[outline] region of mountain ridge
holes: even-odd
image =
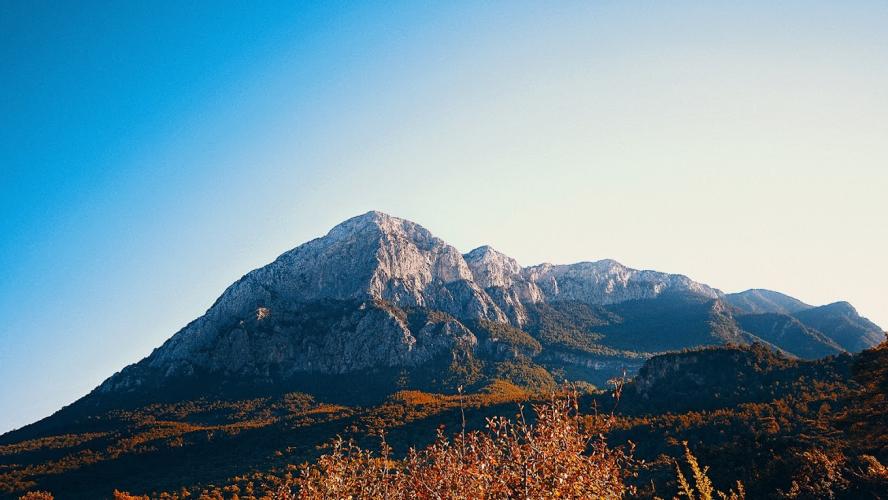
[[[790,296],[776,291],[765,289],[751,289],[741,292],[728,294],[724,297],[728,303],[746,313],[774,313],[791,314],[806,309],[814,307]]]
[[[450,364],[461,355],[472,364],[479,356],[510,351],[470,328],[485,322],[526,330],[541,344],[550,370],[584,373],[587,380],[599,384],[608,377],[580,367],[638,365],[626,359],[701,345],[762,342],[791,354],[809,358],[872,346],[880,340],[878,327],[857,316],[855,309],[838,305],[813,307],[778,292],[756,289],[731,295],[682,275],[632,269],[611,259],[557,265],[546,263],[522,267],[516,260],[486,245],[463,254],[418,224],[372,210],[336,225],[325,235],[288,250],[267,265],[251,271],[227,288],[204,314],[187,325],[142,360],[109,378],[95,390],[100,394],[162,386],[164,381],[213,374],[237,379],[238,383],[271,384],[307,373],[344,374],[366,370],[420,370],[431,363]],[[515,353],[517,359],[532,371],[539,368],[533,358]],[[752,316],[762,309],[773,316]],[[504,360],[487,360],[491,367]],[[829,334],[835,329],[840,341]]]
[[[285,377],[300,371],[339,373],[381,366],[414,366],[460,344],[473,346],[478,342],[462,323],[484,320],[524,327],[527,321],[526,305],[555,300],[575,300],[595,304],[618,303],[630,299],[653,298],[669,288],[715,296],[719,293],[684,276],[630,269],[611,260],[560,266],[545,264],[522,269],[516,261],[486,246],[464,255],[418,224],[374,211],[341,222],[325,235],[281,254],[274,262],[248,273],[225,290],[204,315],[187,325],[141,362],[102,383],[100,392],[137,388],[146,382],[144,376],[181,377],[203,370],[228,372],[242,368],[251,375],[272,376],[271,371],[283,371]],[[331,320],[333,324],[319,325],[327,334],[317,343],[301,337],[295,344],[292,329],[306,330],[315,320],[302,313],[321,303],[353,304],[351,310]],[[454,318],[438,325],[424,325],[414,332],[401,316],[411,307],[442,312]],[[268,334],[261,326],[262,321],[276,322]],[[443,335],[430,335],[431,330],[449,332]]]

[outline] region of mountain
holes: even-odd
[[[274,262],[248,273],[226,289],[204,315],[191,322],[144,359],[107,379],[86,399],[92,404],[116,404],[122,396],[142,402],[157,398],[293,389],[321,395],[339,395],[343,402],[379,401],[398,387],[448,391],[462,385],[477,388],[504,376],[513,383],[549,386],[562,376],[599,385],[626,369],[632,374],[645,359],[657,353],[708,345],[762,343],[806,359],[847,351],[855,352],[879,343],[882,330],[858,315],[850,306],[838,304],[816,308],[777,292],[755,290],[729,295],[682,275],[632,269],[610,260],[563,265],[543,264],[525,267],[487,245],[463,254],[416,223],[372,211],[336,225],[329,233],[282,254]]]
[[[448,365],[461,356],[478,369],[452,384],[490,379],[476,358],[503,348],[489,345],[502,341],[470,328],[483,322],[508,325],[531,334],[544,348],[541,354],[515,356],[535,370],[534,357],[551,369],[586,372],[585,379],[599,384],[625,367],[636,368],[635,356],[702,345],[764,341],[805,358],[838,352],[826,333],[812,331],[837,329],[843,349],[859,350],[876,342],[870,330],[852,329],[824,316],[806,314],[798,319],[812,322],[814,330],[773,326],[766,328],[749,318],[738,323],[726,304],[743,304],[746,310],[795,311],[805,305],[779,293],[758,290],[725,296],[718,290],[680,275],[631,269],[612,260],[562,265],[543,264],[527,267],[486,245],[464,255],[417,224],[378,212],[370,212],[338,224],[329,233],[285,253],[270,264],[249,273],[228,288],[204,315],[192,322],[145,359],[105,381],[96,392],[105,394],[194,387],[194,392],[209,390],[207,383],[241,386],[272,385],[313,374],[339,375],[374,370],[423,372],[435,363]],[[430,387],[446,389],[449,384],[439,377]],[[589,373],[588,367],[607,367],[600,373]],[[416,374],[414,382],[436,376]]]
[[[807,326],[797,319],[789,315],[776,313],[738,315],[736,318],[739,326],[744,330],[769,343],[779,346],[784,350],[804,359],[814,359],[842,353],[847,350],[817,330]]]
[[[634,301],[655,301],[666,293],[685,293],[701,299],[715,299],[721,292],[679,275],[630,269],[611,260],[567,265],[542,265],[525,268],[487,246],[463,255],[419,225],[377,212],[369,212],[334,227],[328,234],[285,253],[270,264],[249,273],[228,288],[203,316],[189,324],[145,359],[107,380],[96,390],[99,395],[195,386],[195,392],[209,390],[204,381],[218,385],[230,379],[237,386],[272,385],[308,374],[340,375],[368,370],[412,370],[419,373],[436,362],[447,364],[461,356],[474,359],[503,349],[489,345],[504,341],[468,327],[488,322],[539,332],[543,304],[577,303],[592,306],[607,306]],[[639,352],[616,334],[607,335],[608,342],[596,343],[592,325],[571,325],[587,353],[614,354],[609,348],[618,344],[621,350]],[[699,338],[683,342],[652,343],[659,350],[697,345]],[[470,384],[477,376],[468,375],[459,381]],[[546,352],[546,359],[553,360],[558,355]],[[448,385],[439,379],[435,389]]]
[[[792,314],[813,307],[787,295],[774,291],[763,289],[751,289],[743,292],[728,294],[724,297],[727,303],[736,308],[743,313],[750,313],[754,314],[765,313],[771,313]]]
[[[473,276],[461,254],[417,224],[374,212],[345,221],[325,235],[281,255],[273,263],[251,272],[229,287],[204,315],[183,328],[147,358],[109,379],[98,390],[103,393],[164,386],[165,380],[200,377],[209,379],[232,378],[250,383],[272,383],[303,373],[340,374],[375,368],[411,367],[421,365],[443,353],[477,344],[477,338],[454,318],[505,322],[504,314],[473,281]],[[440,312],[421,321],[408,319],[407,309]]]
[[[723,299],[736,310],[735,314],[743,328],[766,341],[789,342],[788,351],[803,357],[818,357],[835,353],[837,348],[850,352],[858,352],[875,346],[885,340],[885,333],[880,327],[863,317],[847,302],[839,302],[817,307],[806,304],[792,297],[775,291],[760,289],[752,289],[743,292],[725,295]]]
[[[821,331],[836,343],[849,352],[858,352],[878,345],[885,340],[885,333],[881,328],[859,314],[853,306],[846,302],[836,302],[831,304],[795,312],[794,316],[807,326]]]
[[[544,264],[527,267],[486,245],[463,254],[416,223],[373,211],[342,222],[323,236],[283,253],[274,262],[250,272],[226,289],[205,314],[191,322],[143,359],[111,376],[90,394],[45,419],[0,437],[0,498],[38,485],[68,493],[67,499],[106,497],[111,479],[136,492],[218,482],[250,470],[266,470],[317,457],[319,446],[338,434],[366,441],[378,428],[392,429],[391,442],[402,451],[419,441],[432,439],[441,421],[455,422],[461,405],[469,404],[468,418],[480,427],[484,417],[512,410],[511,404],[551,390],[564,380],[604,387],[611,378],[641,373],[639,388],[664,353],[706,347],[752,345],[769,356],[810,359],[862,350],[879,342],[885,334],[844,303],[812,308],[776,292],[757,291],[729,295],[682,275],[633,269],[611,260],[562,265]],[[711,391],[706,378],[691,374],[674,378],[690,383],[690,400],[696,390],[712,402],[717,394],[742,393],[742,387],[726,388],[720,377]]]

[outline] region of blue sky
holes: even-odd
[[[144,356],[209,306],[228,283],[348,217],[374,208],[415,220],[464,251],[486,242],[528,264],[613,258],[631,266],[683,273],[729,292],[757,286],[778,289],[817,305],[844,298],[882,326],[888,325],[885,200],[888,179],[888,6],[882,2],[746,2],[741,5],[715,2],[401,3],[193,2],[6,2],[0,2],[0,318],[0,432],[34,421],[83,395],[112,373]]]

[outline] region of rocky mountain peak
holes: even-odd
[[[333,227],[324,238],[334,240],[347,240],[362,236],[372,238],[403,238],[422,248],[429,248],[437,244],[445,244],[441,240],[433,236],[427,229],[411,221],[391,216],[380,211],[371,211],[346,220]]]
[[[710,298],[716,298],[722,295],[720,291],[692,280],[684,275],[670,274],[654,271],[632,269],[610,259],[563,265],[542,264],[524,269],[522,273],[525,278],[538,284],[547,300],[567,300],[598,304],[611,304],[631,300],[654,298],[667,290],[692,293]]]
[[[483,288],[496,287],[507,288],[511,286],[521,271],[521,267],[516,260],[486,245],[477,248],[464,255],[465,259],[471,270],[476,283]]]
[[[421,291],[430,285],[462,281],[471,282],[473,278],[472,272],[458,251],[418,224],[376,211],[372,211],[343,222],[332,229],[325,238],[335,241],[343,249],[359,248],[365,257],[369,257],[374,268],[368,287],[371,296],[398,301],[410,295],[421,305]],[[390,290],[393,280],[398,290]]]
[[[612,272],[629,269],[619,262],[615,260],[611,259],[601,259],[601,260],[590,262],[585,262],[581,264],[586,264],[597,268],[611,270]]]
[[[270,265],[250,273],[242,281],[261,282],[263,290],[273,289],[276,297],[298,301],[314,300],[328,298],[341,300],[379,298],[404,306],[427,306],[431,289],[457,282],[464,282],[472,289],[472,272],[458,251],[418,224],[376,211],[371,211],[340,223],[323,236],[287,252]]]

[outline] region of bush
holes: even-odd
[[[679,486],[679,497],[684,497],[690,500],[710,500],[717,498],[724,500],[743,500],[745,497],[745,491],[742,483],[737,481],[737,491],[731,490],[724,492],[715,489],[708,475],[709,467],[701,467],[697,459],[690,450],[686,442],[683,442],[685,453],[685,459],[690,470],[694,485],[689,482],[683,472],[679,463],[675,461],[676,475]]]
[[[23,495],[19,497],[19,500],[54,500],[54,496],[50,493],[45,491],[31,491],[33,492],[28,492]]]
[[[391,458],[391,450],[383,439],[379,454],[340,439],[334,443],[332,451],[312,465],[304,465],[299,476],[280,491],[280,497],[286,499],[357,498],[559,498],[621,497],[630,490],[624,482],[630,474],[631,455],[620,449],[609,448],[603,437],[611,418],[596,419],[593,426],[578,414],[576,394],[554,397],[546,404],[533,407],[536,417],[535,424],[529,424],[520,410],[515,421],[501,417],[487,419],[486,431],[461,432],[450,441],[440,428],[436,442],[421,451],[411,450],[404,460],[396,461]]]

